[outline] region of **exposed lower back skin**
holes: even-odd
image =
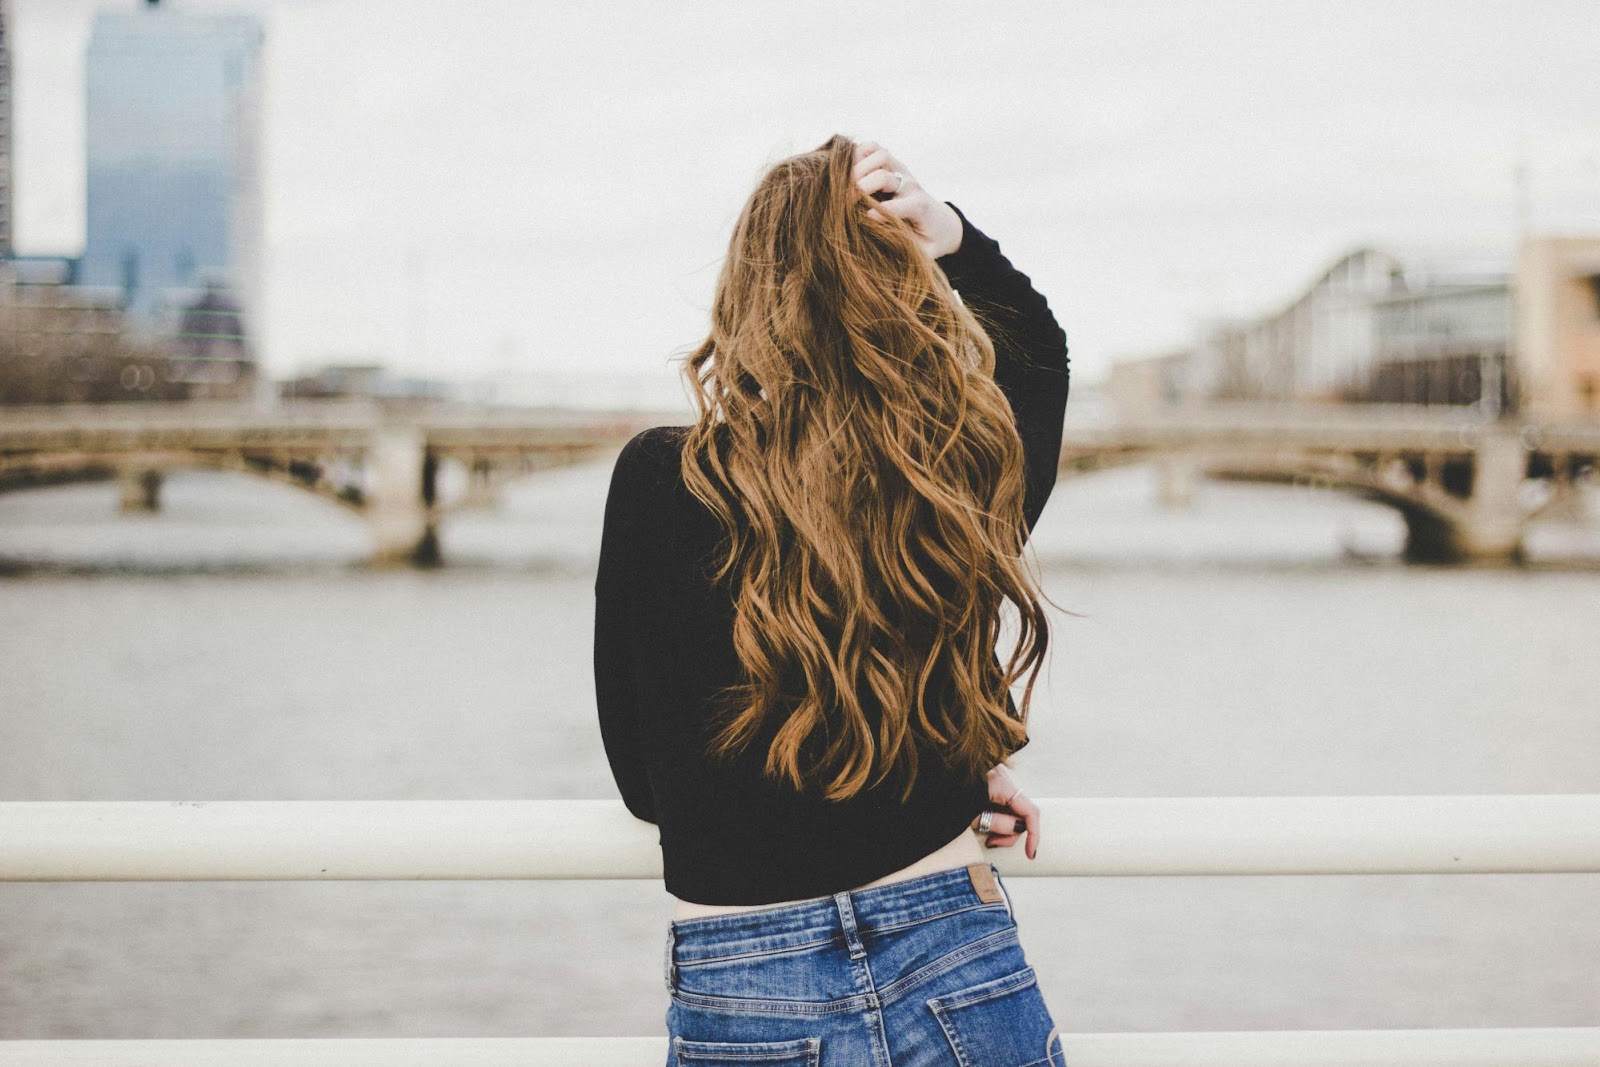
[[[864,885],[852,889],[861,889],[897,882],[942,870],[989,862],[984,847],[971,829],[967,828],[945,845],[907,866]],[[793,904],[796,900],[754,905],[715,905],[695,903],[675,898],[675,919],[687,919],[696,917],[766,909]]]

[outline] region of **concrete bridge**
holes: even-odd
[[[328,498],[361,514],[373,529],[379,562],[437,563],[439,526],[448,512],[492,503],[503,483],[537,471],[590,461],[612,453],[635,432],[650,425],[686,422],[687,412],[502,411],[454,405],[399,406],[366,402],[303,402],[268,408],[195,404],[0,409],[0,490],[92,477],[118,477],[125,508],[158,508],[163,472],[185,468],[236,470],[283,481]],[[1408,525],[1407,557],[1419,560],[1518,559],[1527,523],[1546,515],[1582,516],[1584,487],[1595,483],[1600,462],[1600,423],[1488,422],[1394,408],[1210,407],[1088,426],[1067,421],[1059,467],[1063,477],[1136,462],[1157,462],[1163,501],[1181,504],[1198,476],[1260,479],[1354,492],[1398,509]],[[453,465],[465,489],[447,498],[441,491],[441,472]]]
[[[1060,467],[1063,474],[1155,460],[1163,503],[1186,503],[1197,476],[1287,483],[1350,492],[1399,510],[1407,525],[1406,558],[1417,561],[1520,560],[1527,524],[1541,518],[1595,519],[1585,511],[1587,490],[1600,490],[1600,421],[1558,422],[1523,419],[1473,420],[1464,413],[1391,405],[1366,407],[1222,405],[1071,430],[1065,436]]]
[[[156,510],[165,472],[180,469],[233,470],[283,482],[324,497],[359,514],[374,532],[376,563],[439,563],[438,528],[448,512],[492,504],[502,483],[542,470],[583,463],[611,453],[638,430],[673,418],[647,412],[601,413],[533,409],[512,414],[467,406],[356,401],[302,401],[264,408],[209,403],[61,406],[0,409],[0,491],[93,478],[117,478],[124,510]],[[440,492],[441,472],[452,463],[465,475],[465,490],[449,499]]]

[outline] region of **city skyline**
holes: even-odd
[[[1587,105],[1586,47],[1600,21],[1589,5],[1548,5],[1534,21],[1499,6],[1423,4],[1296,13],[1245,7],[972,11],[940,6],[880,37],[842,12],[701,8],[675,13],[608,3],[579,12],[484,3],[467,16],[404,0],[294,0],[248,4],[186,2],[188,13],[260,11],[272,44],[266,77],[266,266],[262,354],[274,376],[342,357],[379,358],[403,373],[575,370],[668,376],[667,357],[699,339],[727,228],[765,160],[810,147],[835,129],[890,144],[935,194],[961,203],[1049,296],[1072,340],[1076,372],[1097,378],[1113,359],[1188,341],[1200,317],[1263,312],[1344,249],[1366,242],[1482,246],[1508,253],[1521,215],[1513,171],[1524,162],[1535,231],[1600,231],[1600,120]],[[72,0],[12,0],[18,251],[75,254],[82,249],[82,113],[71,101],[94,12],[137,7]]]

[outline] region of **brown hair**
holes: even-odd
[[[844,799],[897,774],[908,799],[917,773],[919,738],[931,743],[944,761],[977,779],[1020,745],[1050,630],[1035,578],[1024,565],[1024,457],[1010,404],[993,379],[995,344],[936,264],[918,245],[909,221],[867,216],[875,201],[854,182],[854,141],[836,134],[821,146],[770,165],[739,214],[715,290],[709,336],[688,354],[684,369],[698,414],[684,442],[681,472],[688,489],[714,512],[727,535],[712,581],[735,578],[733,640],[745,680],[715,694],[708,755],[735,755],[774,726],[764,773],[804,789],[808,781],[823,781],[826,799]],[[1003,599],[1018,607],[1019,641],[1002,673],[995,655]],[[1007,714],[1008,687],[1026,672],[1028,680],[1017,717]]]

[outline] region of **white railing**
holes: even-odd
[[[633,819],[617,801],[464,801],[104,802],[0,802],[0,881],[660,878],[656,827]],[[1456,796],[1085,798],[1042,800],[1048,841],[1038,860],[1028,861],[1015,848],[991,854],[1006,876],[1457,873],[1600,873],[1600,794]],[[1553,1028],[1068,1034],[1064,1044],[1073,1067],[1490,1067],[1600,1067],[1600,1027]],[[74,1040],[0,1041],[0,1067],[254,1065],[486,1067],[629,1067],[662,1064],[667,1052],[664,1038]],[[572,826],[593,828],[575,839]]]
[[[615,800],[430,801],[0,802],[0,880],[655,879],[662,877],[656,826],[636,820]],[[995,850],[994,861],[1006,876],[1600,872],[1600,794],[1120,798],[1042,799],[1048,842],[1036,861],[1027,861],[1019,849]]]

